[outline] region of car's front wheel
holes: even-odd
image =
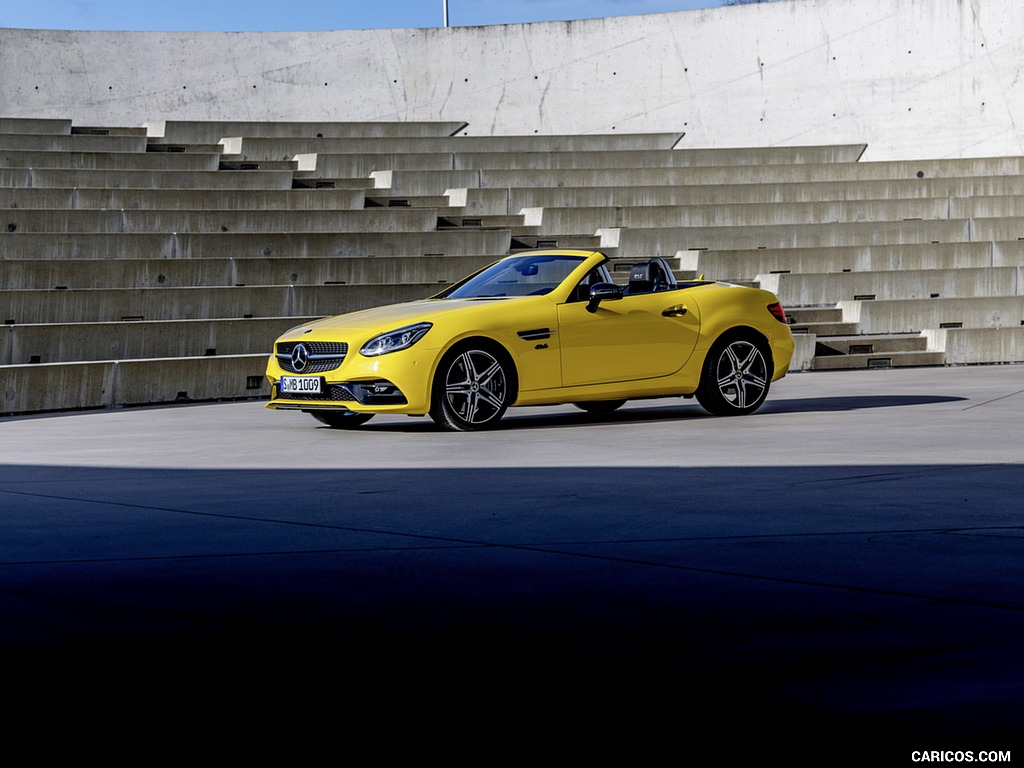
[[[348,429],[355,428],[365,423],[371,419],[374,414],[360,413],[344,410],[319,410],[315,411],[307,411],[318,421],[332,428],[339,429]]]
[[[711,350],[706,359],[696,397],[701,405],[712,414],[723,416],[748,414],[757,410],[763,403],[768,393],[771,379],[769,357],[762,345],[752,338],[744,336],[733,336],[717,343]]]
[[[457,431],[472,431],[492,428],[500,421],[512,399],[514,382],[511,366],[499,352],[487,347],[469,345],[456,348],[446,354],[438,368],[434,382],[430,415],[435,422],[444,428]]]

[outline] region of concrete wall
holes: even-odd
[[[685,131],[681,147],[765,146],[867,142],[866,159],[1024,154],[1024,5],[1018,0],[782,0],[774,3],[629,17],[486,27],[278,33],[137,33],[0,30],[0,114],[31,117],[72,117],[78,124],[133,125],[160,119],[353,120],[466,120],[470,134],[549,134]]]

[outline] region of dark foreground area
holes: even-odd
[[[0,420],[0,656],[17,675],[12,693],[29,708],[67,706],[86,719],[98,712],[71,706],[98,691],[114,692],[119,716],[180,717],[184,699],[191,717],[245,713],[277,737],[297,726],[322,737],[338,728],[350,743],[399,733],[429,754],[462,755],[467,732],[503,752],[544,741],[576,755],[622,749],[630,759],[652,763],[669,743],[681,764],[712,765],[736,760],[829,766],[854,756],[881,765],[909,764],[912,750],[1015,750],[1024,720],[1024,470],[1024,367],[1007,367],[794,375],[778,383],[763,411],[752,417],[716,420],[688,401],[639,402],[604,418],[565,408],[512,411],[498,432],[446,434],[424,419],[376,418],[359,431],[332,431],[301,414],[268,412],[256,402]]]

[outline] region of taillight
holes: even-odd
[[[784,310],[781,304],[777,302],[767,306],[768,311],[780,322],[784,324],[789,324]]]

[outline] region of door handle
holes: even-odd
[[[666,317],[679,317],[685,315],[687,312],[687,307],[680,305],[664,309],[661,314]]]

